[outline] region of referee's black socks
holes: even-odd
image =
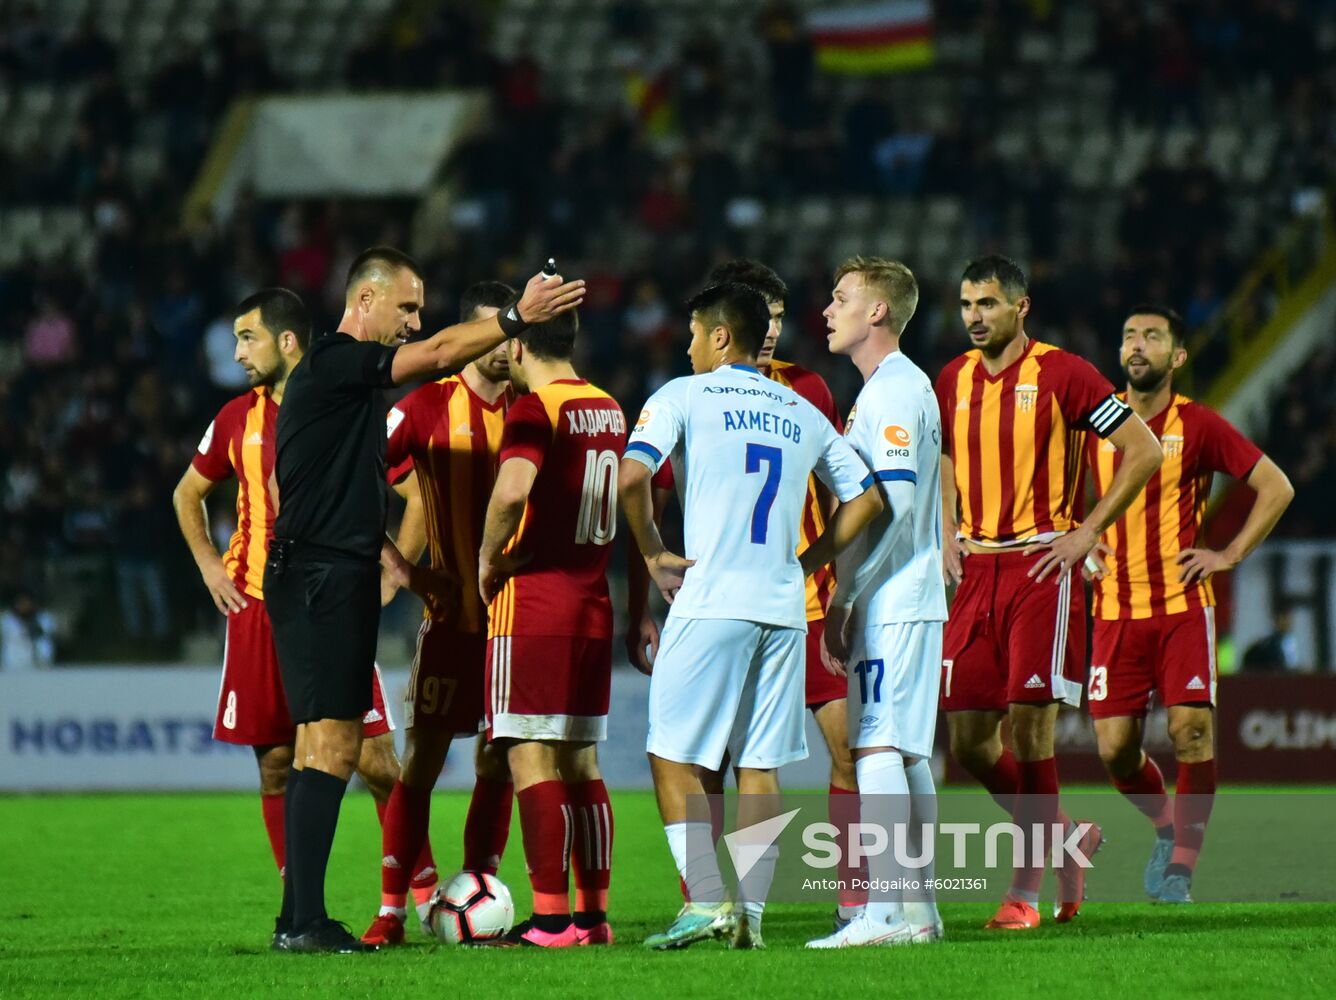
[[[312,923],[326,917],[324,887],[327,866],[347,781],[312,767],[306,767],[298,773],[295,783],[289,786],[290,811],[287,818],[287,886],[290,890],[293,904],[293,930],[299,934]]]
[[[289,859],[293,856],[293,812],[292,805],[296,797],[295,791],[301,772],[294,768],[289,768],[284,793],[284,868],[283,872],[284,886],[283,896],[278,926],[286,932],[290,932],[293,927],[293,898]]]

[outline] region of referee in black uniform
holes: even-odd
[[[406,343],[419,328],[424,297],[422,271],[410,257],[390,247],[374,247],[362,253],[349,268],[344,316],[336,332],[317,339],[290,376],[278,421],[275,471],[270,484],[278,511],[263,584],[290,713],[297,728],[294,763],[285,800],[287,869],[282,909],[272,942],[277,950],[352,952],[372,950],[326,914],[323,885],[342,797],[359,755],[363,716],[371,706],[372,677],[380,612],[380,561],[401,576],[408,568],[386,535],[385,457],[387,404],[381,390],[463,365],[523,330],[580,304],[585,284],[535,274],[517,300],[494,317],[452,326],[416,343]]]

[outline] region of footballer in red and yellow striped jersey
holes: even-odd
[[[1172,310],[1161,306],[1136,306],[1123,326],[1120,362],[1127,379],[1126,400],[1160,442],[1164,462],[1124,514],[1104,532],[1094,574],[1095,620],[1088,698],[1100,752],[1113,781],[1156,826],[1158,838],[1144,877],[1147,894],[1165,902],[1186,902],[1215,790],[1213,720],[1216,680],[1213,574],[1233,567],[1269,534],[1294,493],[1282,471],[1219,414],[1173,390],[1173,372],[1186,361],[1183,320]],[[1249,483],[1258,496],[1239,534],[1220,553],[1199,547],[1203,520],[1215,472]],[[1142,725],[1153,691],[1167,708],[1178,767],[1177,792],[1171,807],[1159,767],[1142,750]],[[1121,455],[1093,437],[1087,443],[1086,457],[1100,492],[1108,488],[1122,463]]]
[[[237,525],[222,561],[234,595],[229,610],[223,678],[214,735],[220,741],[260,747],[291,742],[295,731],[288,714],[262,591],[263,570],[274,517],[272,501],[266,486],[275,462],[275,426],[288,370],[300,360],[304,345],[291,330],[276,334],[264,324],[260,303],[239,316],[236,323],[237,357],[250,378],[252,389],[224,405],[204,434],[187,474],[203,499],[220,482],[234,475],[238,481],[236,509]],[[377,674],[372,709],[364,720],[366,737],[384,734],[393,728],[385,709],[383,691]],[[217,603],[219,590],[205,577]]]
[[[944,635],[942,695],[953,754],[1025,828],[1060,820],[1053,736],[1058,701],[1079,705],[1084,679],[1085,615],[1079,568],[1105,528],[1126,508],[1159,464],[1159,448],[1149,431],[1088,361],[1029,338],[1023,328],[1030,304],[1026,274],[1010,259],[992,254],[969,262],[961,279],[961,318],[975,348],[948,364],[936,381],[943,436],[944,573],[957,587]],[[1117,474],[1083,524],[1079,507],[1084,435],[1091,430],[1126,454]],[[1039,925],[1037,903],[1042,867],[1021,867],[990,929],[1030,929]],[[1072,864],[1063,869],[1055,914],[1060,923],[1074,917],[1083,897],[1083,870]],[[1002,716],[1009,716],[1014,754],[999,739]],[[1081,843],[1088,853],[1098,846],[1100,833],[1093,825]]]
[[[516,791],[534,903],[534,916],[513,928],[512,941],[547,947],[612,943],[606,912],[613,837],[612,810],[597,762],[595,744],[605,738],[610,691],[612,616],[605,572],[617,521],[617,474],[628,428],[621,408],[609,395],[578,376],[570,362],[579,320],[573,311],[527,329],[511,342],[510,375],[517,389],[525,392],[507,412],[496,485],[488,505],[479,560],[477,589],[489,609],[486,680],[487,737],[505,747]],[[575,876],[576,902],[572,920],[567,870],[568,856]]]
[[[289,714],[262,587],[263,571],[275,513],[266,485],[275,462],[275,426],[288,375],[301,358],[309,340],[310,323],[300,298],[285,289],[266,289],[248,298],[238,307],[234,327],[237,343],[235,357],[247,373],[252,389],[224,405],[206,431],[173,496],[179,525],[214,603],[227,617],[224,662],[214,739],[254,747],[260,771],[263,815],[278,868],[285,869],[283,795],[296,731]],[[379,670],[375,671],[371,707],[364,720],[364,741],[358,769],[380,804],[388,798],[398,768]],[[220,483],[234,475],[237,479],[236,529],[225,553],[220,557],[209,534],[204,501]]]
[[[416,857],[428,835],[432,791],[442,770],[454,735],[476,735],[483,719],[487,615],[475,586],[485,510],[495,481],[506,412],[515,396],[509,385],[508,345],[502,345],[471,362],[458,374],[419,387],[392,408],[387,417],[387,478],[409,501],[396,544],[402,554],[414,564],[426,548],[432,570],[450,582],[429,600],[419,632],[405,702],[405,751],[401,770],[386,812],[382,840],[382,896],[380,910],[361,939],[369,945],[391,946],[403,943],[410,875],[400,859]],[[475,757],[475,783],[463,833],[463,870],[495,875],[508,839],[514,792],[503,755],[478,740]],[[514,298],[516,290],[499,281],[483,281],[467,287],[460,299],[460,322],[491,318]],[[425,917],[427,900],[413,887],[419,915]],[[393,595],[382,586],[383,601]]]
[[[461,735],[476,733],[482,714],[482,666],[488,616],[472,582],[477,578],[477,559],[486,507],[495,479],[506,413],[515,396],[508,386],[507,348],[503,346],[467,366],[463,373],[421,386],[389,411],[387,463],[392,484],[414,472],[425,518],[425,540],[432,568],[461,583],[443,604],[439,598],[426,608],[409,700],[408,726],[426,724],[444,728]],[[428,698],[416,676],[438,676],[435,663],[455,677],[452,698]],[[455,669],[472,656],[461,656],[461,645],[470,652],[476,644],[476,671]]]

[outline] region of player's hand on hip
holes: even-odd
[[[225,615],[238,613],[249,605],[245,597],[237,588],[220,558],[201,570],[201,575],[211,597],[219,612]]]
[[[1027,555],[1036,555],[1040,556],[1028,572],[1028,576],[1038,582],[1042,581],[1051,574],[1055,574],[1055,583],[1061,583],[1064,576],[1075,566],[1082,564],[1086,557],[1095,547],[1099,538],[1082,525],[1048,543],[1028,546],[1022,551]]]
[[[457,577],[447,571],[433,568],[413,566],[410,573],[410,589],[421,598],[433,617],[438,620],[456,605],[462,586]]]
[[[687,571],[696,562],[668,551],[664,551],[646,560],[648,571],[667,603],[672,604],[683,583]]]
[[[944,540],[943,549],[943,574],[945,583],[949,586],[959,584],[963,578],[963,560],[969,554],[962,540],[954,537],[949,537]]]
[[[1208,549],[1184,549],[1179,554],[1176,561],[1180,567],[1179,583],[1188,584],[1203,582],[1216,573],[1231,570],[1235,565],[1222,552]]]
[[[502,553],[490,561],[480,561],[479,570],[479,592],[485,604],[489,606],[492,601],[518,569],[532,558],[528,555],[521,556],[511,553]]]
[[[653,665],[658,653],[660,638],[660,629],[651,615],[645,613],[637,623],[632,623],[627,633],[626,642],[628,658],[638,671],[648,676],[652,674]]]
[[[565,282],[560,275],[546,276],[540,272],[532,277],[526,285],[517,306],[522,321],[531,325],[543,323],[561,313],[580,306],[585,294],[585,282],[581,280]]]
[[[1104,558],[1113,556],[1113,550],[1103,542],[1099,542],[1093,550],[1085,557],[1083,565],[1083,575],[1087,580],[1098,581],[1108,576],[1110,571]]]

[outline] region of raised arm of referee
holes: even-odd
[[[417,343],[406,343],[419,329],[424,293],[422,271],[410,257],[390,247],[374,247],[360,254],[349,270],[344,315],[336,332],[316,339],[291,375],[277,424],[275,474],[279,503],[264,581],[289,711],[297,728],[294,764],[286,800],[286,875],[283,905],[273,942],[281,951],[371,951],[325,912],[325,874],[343,794],[360,752],[361,718],[368,709],[380,611],[379,559],[399,556],[385,535],[386,388],[466,363],[526,328],[580,304],[585,285],[536,274],[516,300],[494,317],[449,327]]]

